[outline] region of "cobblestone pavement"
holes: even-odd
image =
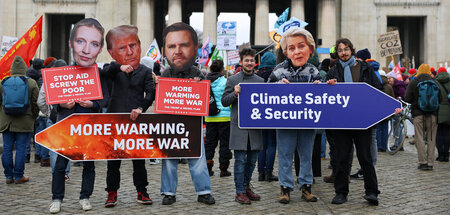
[[[255,192],[262,196],[261,201],[255,201],[250,205],[240,205],[234,201],[234,184],[233,177],[219,178],[218,173],[218,165],[214,166],[216,174],[211,177],[212,192],[217,204],[210,206],[198,203],[187,165],[179,164],[179,184],[176,203],[169,206],[161,205],[162,198],[159,194],[161,165],[147,165],[149,183],[148,190],[154,204],[150,206],[141,205],[135,201],[137,196],[132,180],[132,166],[130,161],[123,162],[121,170],[122,176],[121,187],[118,193],[118,204],[113,208],[104,208],[107,193],[103,190],[106,186],[106,161],[96,162],[96,179],[94,192],[90,199],[94,209],[87,212],[82,211],[78,203],[79,194],[81,183],[81,167],[71,167],[70,180],[66,185],[66,196],[62,205],[62,210],[60,214],[203,214],[450,214],[450,163],[435,162],[434,171],[421,171],[417,169],[417,155],[415,147],[406,143],[405,150],[393,156],[386,153],[378,153],[377,173],[380,192],[380,206],[370,206],[362,197],[364,193],[363,180],[352,180],[350,184],[350,191],[347,203],[340,205],[334,205],[330,203],[334,195],[333,184],[324,183],[321,177],[316,177],[312,192],[320,197],[319,201],[314,203],[307,203],[301,199],[301,192],[297,190],[291,193],[292,203],[285,205],[277,202],[280,190],[278,182],[257,182],[257,169],[253,175],[253,184]],[[6,185],[3,176],[0,185],[0,214],[41,214],[48,213],[48,209],[51,202],[51,169],[32,162],[26,165],[25,175],[30,177],[30,182],[18,185],[14,184]],[[329,160],[322,161],[322,175],[329,175],[331,170],[327,169]],[[356,171],[359,166],[355,157],[352,173]]]

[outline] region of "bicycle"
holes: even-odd
[[[402,112],[398,115],[399,118],[395,123],[393,118],[391,119],[389,123],[390,125],[390,129],[388,133],[388,139],[387,152],[391,155],[392,155],[396,154],[399,150],[403,148],[403,145],[406,139],[407,131],[407,120],[409,120],[411,124],[413,121],[411,115],[411,104],[410,104],[406,102],[401,99],[398,100],[402,103],[403,108]],[[398,145],[394,145],[397,141]]]

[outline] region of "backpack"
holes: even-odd
[[[2,100],[2,106],[5,114],[16,116],[18,115],[22,115],[26,113],[29,106],[28,83],[28,77],[24,76],[19,77],[15,76],[13,77],[8,77],[4,79],[1,83],[3,89]]]
[[[450,91],[443,85],[445,84],[441,84],[443,87],[445,91],[446,93],[447,91],[447,102],[450,103]]]
[[[417,87],[418,89],[418,101],[419,109],[423,111],[424,112],[434,112],[438,110],[439,106],[439,97],[440,93],[438,85],[432,80],[426,80],[418,83]]]
[[[217,115],[220,111],[220,109],[218,109],[214,95],[211,87],[210,86],[210,91],[209,108],[209,116],[213,116]]]

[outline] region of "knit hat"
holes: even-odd
[[[396,73],[393,71],[390,72],[385,76],[390,77],[396,79],[397,77]]]
[[[414,68],[412,68],[407,72],[412,75],[416,73],[418,71]]]
[[[431,72],[435,71],[435,69],[436,68],[432,67],[430,69]]]
[[[67,66],[67,62],[66,64],[65,60],[61,59],[57,59],[59,60],[54,61],[54,67],[62,67]]]
[[[419,75],[423,74],[426,74],[431,75],[430,66],[427,64],[423,64],[419,66],[417,74]]]
[[[276,59],[275,55],[271,52],[265,52],[261,58],[261,62],[258,68],[260,69],[263,68],[274,68],[276,65]]]
[[[403,81],[405,81],[409,78],[408,75],[403,74],[402,77]]]
[[[386,74],[384,70],[378,70],[378,72],[380,75],[381,76],[386,76]]]
[[[445,67],[440,67],[438,70],[437,74],[444,72],[448,72],[447,71]]]
[[[27,66],[25,62],[21,56],[17,55],[16,55],[11,65],[11,75],[23,76],[26,75],[27,71]]]
[[[43,66],[47,68],[51,67],[51,64],[49,67],[48,65],[52,63],[52,62],[57,60],[57,59],[53,57],[49,57],[46,59],[45,60],[43,64]]]
[[[405,72],[405,68],[403,67],[401,67],[400,70],[401,73],[404,73]]]
[[[368,49],[366,48],[361,50],[360,50],[356,53],[356,57],[360,58],[365,61],[365,60],[370,59],[371,59],[371,55]]]

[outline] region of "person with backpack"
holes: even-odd
[[[19,184],[28,182],[29,178],[24,176],[25,163],[27,155],[26,148],[30,141],[31,136],[34,131],[34,122],[38,114],[39,110],[36,103],[39,93],[39,89],[36,81],[26,76],[27,66],[23,58],[19,56],[15,56],[11,66],[11,76],[2,80],[0,86],[0,131],[3,135],[3,145],[2,162],[6,179],[6,184],[10,184],[14,183]],[[13,162],[13,150],[15,144],[16,146],[15,162]]]
[[[442,162],[449,162],[450,129],[450,75],[444,67],[438,69],[436,77],[436,81],[440,83],[441,89],[441,101],[439,105],[438,118],[437,116],[438,125],[436,139],[436,145],[438,152],[438,158],[435,160]]]
[[[412,104],[411,106],[411,110],[415,132],[415,143],[418,153],[418,158],[419,164],[418,169],[423,170],[432,170],[435,157],[435,150],[437,127],[437,116],[440,98],[439,90],[439,86],[433,79],[431,75],[430,66],[427,64],[422,64],[418,69],[417,78],[412,79],[406,90],[405,101]],[[425,143],[427,143],[427,151],[425,148]]]

